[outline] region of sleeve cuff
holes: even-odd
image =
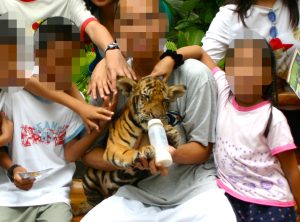
[[[217,72],[222,70],[220,68],[216,66],[217,67],[212,68],[211,71],[213,75]]]
[[[74,133],[66,138],[65,137],[64,144],[65,144],[69,142],[82,132],[84,129],[84,125],[83,124],[81,125],[76,129]]]
[[[82,23],[80,31],[80,37],[82,42],[84,39],[84,35],[86,27],[90,22],[94,21],[98,22],[98,21],[95,17],[91,17],[87,19]]]
[[[289,144],[273,148],[271,152],[272,156],[276,155],[285,151],[286,151],[290,150],[295,149],[297,148],[295,144],[293,143],[291,144]]]

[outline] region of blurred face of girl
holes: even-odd
[[[129,56],[141,58],[153,58],[154,53],[158,53],[159,49],[159,40],[164,37],[165,33],[167,30],[167,20],[165,15],[159,12],[159,0],[137,0],[121,0],[120,3],[119,13],[117,13],[117,19],[115,19],[115,29],[117,37],[117,41],[121,44],[123,52]]]
[[[230,87],[232,91],[235,96],[262,96],[262,87],[270,84],[272,81],[271,63],[270,52],[266,44],[263,39],[248,39],[243,40],[238,38],[234,43],[233,47],[229,49],[226,58],[226,62],[225,71],[227,75],[226,77]]]

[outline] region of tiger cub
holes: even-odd
[[[155,153],[153,148],[149,143],[147,132],[147,125],[148,121],[154,118],[162,119],[169,143],[176,148],[179,144],[179,135],[176,129],[167,123],[167,114],[169,103],[184,95],[186,88],[184,85],[179,85],[169,86],[163,81],[157,78],[151,77],[145,77],[137,82],[128,78],[124,77],[118,80],[118,88],[127,99],[126,105],[119,118],[112,122],[109,128],[109,132],[107,144],[103,157],[103,159],[108,161],[112,164],[123,169],[109,172],[88,168],[83,180],[83,185],[87,199],[87,203],[83,207],[82,211],[87,211],[100,202],[105,198],[110,196],[115,193],[120,186],[127,184],[135,184],[142,179],[150,175],[148,171],[143,171],[132,167],[141,160],[139,158],[145,158],[149,160],[155,157]],[[136,142],[142,138],[146,138],[146,144],[135,148]]]

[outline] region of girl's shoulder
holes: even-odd
[[[236,7],[237,8],[235,4],[227,4],[225,5],[220,7],[219,10],[219,14],[225,15],[228,16],[235,16],[237,15],[235,11],[236,11]]]
[[[283,113],[277,108],[273,106],[272,109],[272,115],[273,115],[272,119],[273,125],[275,125],[281,122],[287,122],[287,120]]]

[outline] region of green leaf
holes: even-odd
[[[180,14],[180,10],[183,3],[183,1],[181,0],[164,0],[167,5],[168,5],[171,12],[172,12],[173,16],[179,15]]]
[[[201,30],[190,29],[185,32],[185,36],[187,43],[187,45],[201,45],[201,41],[203,37],[206,34]]]
[[[184,1],[181,7],[181,10],[186,12],[188,13],[192,11],[192,10],[196,8],[200,1],[198,0],[187,0],[185,1]]]
[[[180,31],[178,32],[177,41],[178,41],[176,45],[178,46],[178,48],[182,47],[187,45],[187,42],[186,37],[184,32]]]
[[[178,22],[178,25],[174,28],[177,30],[182,30],[193,25],[193,23],[189,21],[185,20],[180,20],[182,21]]]
[[[165,47],[166,45],[166,48],[170,50],[175,51],[177,50],[177,47],[175,43],[171,41],[167,41]]]

